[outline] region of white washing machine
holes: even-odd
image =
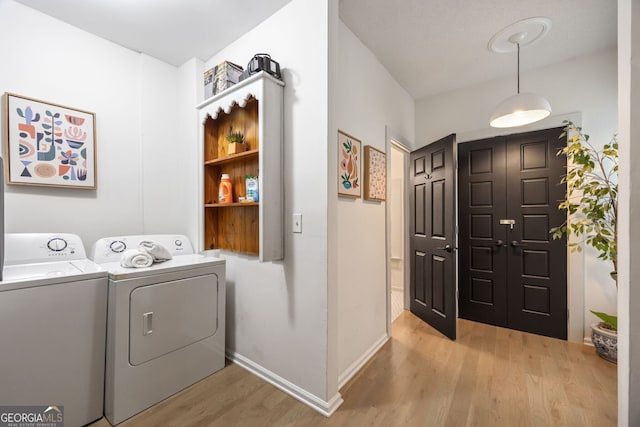
[[[0,405],[63,406],[64,424],[68,426],[82,426],[102,417],[107,307],[107,273],[87,258],[81,239],[75,234],[5,234],[5,258],[4,277],[0,284]]]
[[[91,258],[109,272],[106,373],[105,378],[105,415],[112,424],[117,424],[196,382],[223,368],[225,364],[225,260],[193,253],[189,239],[182,235],[139,235],[102,238],[97,241],[92,250]],[[128,249],[136,249],[142,240],[152,240],[166,247],[174,259],[143,268],[122,268],[119,263],[122,253]]]

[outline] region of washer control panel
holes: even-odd
[[[56,252],[60,252],[67,248],[68,244],[68,242],[63,238],[59,237],[55,237],[50,239],[47,243],[47,247],[52,251]]]
[[[7,233],[5,236],[5,265],[35,263],[55,261],[66,261],[83,259],[87,258],[82,241],[78,235],[66,233],[60,234],[36,233]]]
[[[90,254],[90,258],[97,263],[102,263],[115,262],[119,261],[124,251],[138,248],[141,242],[146,241],[150,241],[163,246],[174,256],[179,255],[188,255],[194,253],[190,240],[185,235],[173,235],[168,234],[164,235],[137,235],[108,237],[100,239],[95,243]]]

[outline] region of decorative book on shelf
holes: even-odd
[[[201,124],[200,139],[202,143],[203,163],[200,182],[202,198],[201,210],[200,250],[217,249],[258,256],[260,261],[282,260],[284,254],[283,241],[283,178],[282,174],[283,156],[283,83],[262,71],[206,100],[197,107]],[[246,197],[245,176],[258,176],[259,202],[241,200]],[[232,200],[228,203],[220,204],[219,195],[220,182],[222,174],[228,174],[232,183]]]

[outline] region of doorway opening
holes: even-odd
[[[560,181],[566,170],[566,160],[555,155],[566,142],[562,142],[563,127],[547,130],[497,137],[460,144],[459,149],[459,278],[459,317],[467,319],[567,340],[567,263],[565,239],[552,239],[550,229],[566,222],[566,215],[556,207],[567,191]]]
[[[405,308],[405,261],[406,257],[405,248],[405,200],[405,166],[407,150],[392,139],[390,150],[390,170],[389,195],[388,199],[389,205],[389,226],[390,242],[389,259],[390,277],[391,323],[399,316]]]
[[[410,311],[451,339],[456,338],[456,321],[457,317],[564,339],[568,337],[568,302],[566,241],[551,239],[549,231],[565,221],[556,207],[565,194],[559,183],[567,165],[555,154],[562,143],[560,139],[561,128],[491,138],[457,145],[453,134],[410,153],[410,171],[406,181],[409,191],[410,267],[409,271]]]

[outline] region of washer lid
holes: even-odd
[[[21,264],[5,266],[3,272],[3,281],[0,282],[0,292],[15,289],[40,286],[79,281],[95,278],[107,278],[107,272],[95,263],[85,259],[81,260],[72,261],[41,263]]]
[[[119,280],[142,277],[181,271],[187,271],[196,268],[200,268],[221,265],[225,265],[226,260],[200,254],[192,254],[190,255],[179,255],[168,261],[156,263],[149,267],[139,268],[126,268],[121,266],[119,262],[112,262],[99,264],[102,268],[108,271],[112,280]]]

